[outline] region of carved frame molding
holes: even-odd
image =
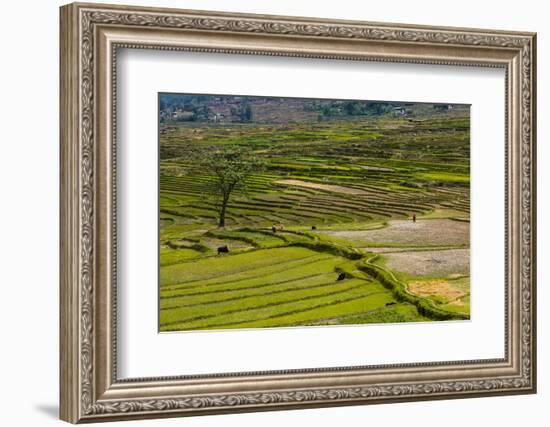
[[[75,422],[336,405],[390,402],[510,393],[533,393],[536,387],[535,294],[535,34],[313,19],[84,4],[71,4],[61,8],[61,405],[61,419]],[[116,287],[104,278],[116,278],[116,244],[113,169],[117,166],[113,148],[116,125],[116,72],[116,50],[121,47],[364,60],[503,67],[507,70],[507,206],[508,267],[506,356],[503,360],[431,363],[426,364],[253,373],[185,378],[166,378],[119,381],[116,377]],[[268,386],[259,384],[271,375],[274,379]],[[284,386],[289,379],[299,386]]]

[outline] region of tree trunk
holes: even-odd
[[[226,209],[228,202],[229,198],[228,195],[223,197],[219,218],[219,222],[218,226],[221,228],[225,226],[225,219]]]

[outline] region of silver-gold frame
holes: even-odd
[[[61,203],[60,208],[60,418],[72,423],[252,411],[528,393],[536,391],[535,289],[536,271],[535,103],[536,35],[532,33],[361,22],[92,4],[72,4],[61,7],[60,72]],[[502,289],[506,296],[504,359],[260,372],[163,378],[118,379],[116,364],[116,155],[116,61],[118,48],[152,49],[306,57],[326,59],[499,67],[505,69],[506,134],[506,212],[505,239],[506,279]]]

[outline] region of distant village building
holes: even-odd
[[[448,111],[453,110],[453,105],[449,104],[436,104],[432,107],[435,109],[441,111]]]
[[[214,122],[218,122],[222,120],[224,116],[222,115],[224,114],[218,113],[214,113],[212,117],[212,119]]]
[[[394,116],[402,116],[406,115],[406,109],[403,107],[394,107],[392,110]]]
[[[195,114],[191,111],[186,111],[179,109],[168,114],[167,117],[171,120],[180,122],[184,121],[188,121],[192,120]]]

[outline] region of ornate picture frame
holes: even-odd
[[[536,209],[535,154],[536,34],[528,33],[345,21],[77,3],[61,7],[60,134],[61,138],[60,301],[60,349],[61,419],[73,423],[299,408],[530,393],[536,392]],[[505,70],[506,138],[506,186],[505,357],[500,359],[294,370],[196,376],[125,379],[117,379],[116,290],[116,150],[116,61],[119,48],[165,50],[387,62],[498,67]]]

